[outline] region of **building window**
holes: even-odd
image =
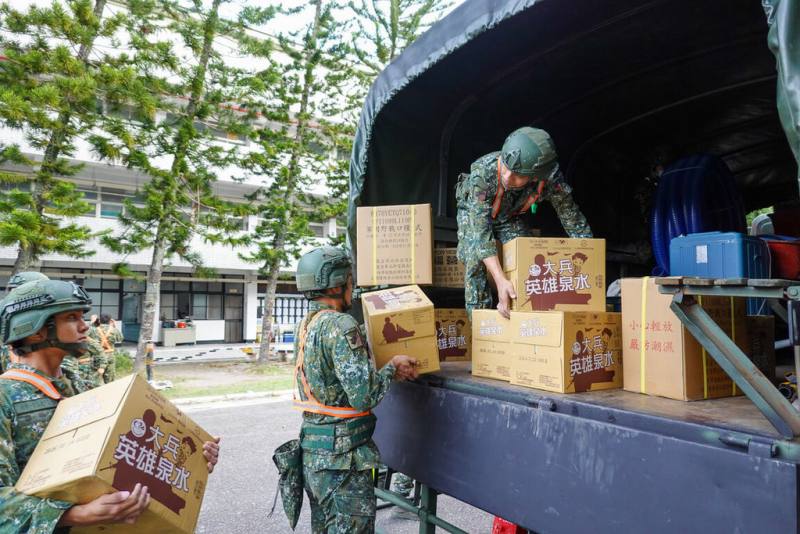
[[[223,296],[223,283],[214,282],[164,281],[161,285],[161,302],[160,307],[162,320],[172,320],[190,317],[196,320],[223,320],[224,301]],[[241,286],[239,293],[243,292],[243,284],[225,284],[225,286]],[[181,276],[179,273],[164,275],[167,276]],[[226,292],[234,293],[237,291],[231,291],[226,288]]]
[[[308,301],[303,297],[299,295],[276,295],[272,314],[273,324],[286,325],[295,325],[299,323],[308,311]],[[257,317],[259,321],[262,319],[265,306],[265,296],[261,294],[258,298]]]
[[[309,229],[313,232],[314,236],[320,238],[325,237],[324,225],[321,223],[309,223]]]

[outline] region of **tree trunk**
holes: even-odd
[[[286,219],[276,232],[273,249],[280,250],[284,249],[286,238],[286,228],[290,228],[292,221],[292,214],[296,203],[297,175],[299,168],[300,146],[304,144],[309,99],[313,82],[313,73],[316,63],[312,60],[318,52],[317,47],[317,40],[320,30],[322,0],[315,0],[315,15],[310,37],[306,42],[304,50],[304,59],[305,65],[303,85],[294,146],[290,155],[287,185],[284,194],[286,209]],[[262,338],[257,362],[262,365],[267,362],[270,344],[264,330],[267,325],[271,328],[272,320],[271,316],[275,298],[276,289],[280,268],[280,261],[275,261],[269,268],[267,276],[268,280],[267,292],[265,296],[265,317],[262,321]]]
[[[153,253],[148,271],[145,294],[143,303],[141,324],[133,370],[138,373],[144,369],[146,345],[150,340],[155,341],[153,337],[155,319],[155,308],[159,297],[161,281],[166,250],[166,244],[159,229],[153,248]]]
[[[262,336],[258,354],[257,363],[262,364],[266,364],[268,360],[271,344],[270,335],[273,324],[272,318],[280,265],[277,261],[270,265],[268,271],[268,281],[266,290],[262,320]],[[276,238],[275,247],[283,246]]]
[[[146,290],[142,310],[142,319],[133,372],[140,372],[144,367],[146,345],[152,338],[155,321],[155,306],[160,293],[160,284],[168,245],[167,230],[172,210],[166,209],[168,216],[160,221],[153,245],[153,252],[150,266],[148,270]],[[197,68],[191,81],[191,91],[189,101],[185,110],[186,120],[193,122],[204,91],[206,73],[214,37],[219,23],[218,12],[221,0],[214,0],[204,26],[203,45]],[[178,178],[182,171],[181,169],[188,150],[188,142],[182,135],[177,140],[169,177],[163,181],[165,190],[164,203],[169,208],[176,204],[175,195],[178,186]]]
[[[51,133],[36,177],[33,182],[34,191],[33,195],[34,207],[40,221],[45,209],[44,195],[52,186],[53,168],[57,162],[62,150],[63,145],[66,140],[66,126],[72,118],[72,111],[68,109],[59,113],[58,122],[62,126]],[[12,275],[17,273],[36,269],[40,252],[37,242],[33,241],[26,244],[20,244],[18,255],[14,265]],[[81,45],[76,58],[86,65],[96,37],[96,33],[88,42]],[[100,20],[106,4],[107,0],[97,0],[93,11],[95,16]]]

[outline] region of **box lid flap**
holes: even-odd
[[[512,329],[515,343],[554,347],[561,347],[563,335],[564,312],[511,312],[511,319]]]
[[[105,385],[60,401],[58,406],[41,439],[44,440],[54,437],[116,414],[137,375],[128,376]]]
[[[410,285],[366,293],[361,296],[366,314],[370,316],[376,316],[384,314],[393,313],[398,311],[423,309],[434,305],[417,285]]]

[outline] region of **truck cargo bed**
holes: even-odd
[[[529,389],[470,376],[468,363],[444,363],[442,370],[415,383],[395,384],[376,411],[379,419],[376,436],[384,462],[439,491],[539,532],[741,532],[798,531],[798,442],[784,440],[746,397],[690,402],[674,401],[617,390],[567,395]]]

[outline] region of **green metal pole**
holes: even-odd
[[[374,490],[377,498],[393,504],[399,508],[406,510],[415,514],[420,518],[420,532],[434,533],[434,525],[452,534],[468,534],[467,532],[443,520],[435,515],[436,505],[436,492],[422,484],[421,503],[421,507],[414,506],[410,501],[395,493],[378,487]],[[424,525],[430,530],[422,530]],[[433,509],[428,508],[432,503]]]
[[[437,505],[437,493],[428,486],[424,484],[421,485],[420,508],[426,515],[424,516],[425,520],[424,521],[420,521],[419,534],[435,534],[436,527],[427,521],[428,517],[435,517]]]

